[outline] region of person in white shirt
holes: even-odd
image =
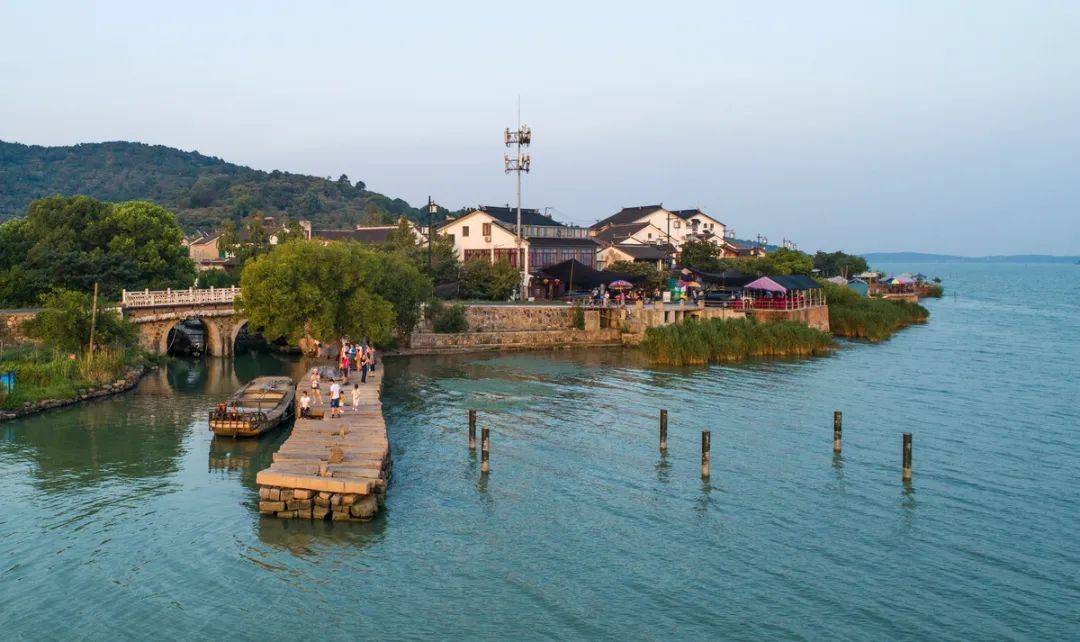
[[[313,367],[310,380],[310,388],[312,393],[312,397],[316,400],[316,402],[321,404],[323,401],[320,389],[320,375],[318,369]]]
[[[357,412],[360,400],[360,391],[359,384],[354,383],[354,387],[351,392],[351,402],[355,412]]]
[[[341,417],[341,409],[340,405],[341,401],[341,392],[342,392],[340,384],[335,380],[330,387],[330,395],[331,417]]]
[[[300,418],[305,418],[310,416],[311,397],[309,395],[306,389],[302,394],[299,401],[299,414]]]

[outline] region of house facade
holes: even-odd
[[[591,267],[595,264],[597,244],[589,235],[586,228],[564,225],[534,209],[522,208],[522,237],[519,245],[516,229],[517,209],[508,207],[480,206],[475,209],[438,227],[437,232],[452,239],[457,256],[462,262],[481,259],[493,262],[505,260],[515,267],[522,267],[529,273],[569,259],[575,259]]]
[[[678,210],[669,210],[658,204],[624,208],[590,227],[590,234],[595,237],[607,234],[614,236],[629,231],[632,226],[644,224],[651,226],[644,232],[647,236],[652,230],[659,230],[661,235],[655,242],[666,242],[678,249],[688,240],[693,239],[720,241],[725,235],[726,227],[723,223],[698,209]],[[640,240],[640,231],[631,235]]]

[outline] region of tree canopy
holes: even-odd
[[[345,336],[355,339],[366,337],[377,343],[387,340],[395,328],[401,332],[408,332],[416,322],[420,303],[431,297],[431,283],[415,267],[402,258],[351,242],[323,242],[304,240],[293,240],[249,261],[244,267],[240,282],[242,291],[241,310],[248,315],[250,325],[269,339],[284,337],[294,343],[307,336],[329,342]]]
[[[123,289],[144,289],[186,288],[194,282],[195,271],[186,249],[181,243],[183,237],[174,215],[158,205],[143,201],[105,203],[86,196],[65,197],[53,196],[32,202],[24,218],[0,224],[0,305],[12,307],[35,305],[42,294],[57,288],[89,292],[94,282],[99,282],[103,297],[116,299]]]
[[[92,319],[92,303],[90,295],[73,290],[56,290],[41,296],[42,309],[32,318],[24,322],[23,327],[28,336],[40,340],[50,347],[67,352],[80,352],[88,349]],[[99,303],[94,330],[95,345],[102,346],[127,347],[134,345],[136,338],[136,331],[132,325],[119,317],[115,312],[105,309]]]
[[[849,278],[861,273],[868,271],[869,267],[867,262],[863,257],[839,251],[828,253],[819,250],[813,257],[814,268],[819,270],[823,276],[830,276],[841,275]]]
[[[517,287],[521,277],[519,271],[505,260],[500,260],[493,264],[483,258],[465,262],[460,268],[460,296],[465,299],[481,299],[499,301],[504,301],[508,299]]]
[[[336,180],[277,171],[265,172],[226,162],[221,159],[158,145],[124,142],[91,143],[65,147],[33,146],[0,141],[0,221],[22,212],[32,200],[54,194],[86,194],[105,201],[150,200],[176,212],[183,229],[216,228],[229,219],[237,224],[256,210],[275,217],[287,213],[308,218],[319,228],[352,227],[371,211],[394,217],[405,215],[419,221],[421,212],[403,200],[368,191],[363,181],[351,182],[344,174]]]
[[[707,241],[688,241],[682,246],[680,263],[685,266],[690,266],[704,271],[717,272],[729,269],[751,274],[774,276],[779,275],[802,274],[809,275],[814,268],[813,258],[803,252],[786,248],[778,248],[762,257],[730,258],[720,258],[720,248]]]

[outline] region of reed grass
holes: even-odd
[[[42,350],[33,346],[22,346],[14,349],[5,350],[0,357],[0,372],[14,371],[16,383],[13,391],[0,390],[0,408],[10,409],[21,407],[24,403],[48,399],[63,399],[78,396],[79,390],[98,387],[122,378],[128,368],[138,364],[143,357],[136,352],[112,348],[103,348],[96,351],[92,357],[88,353],[74,356],[50,350]]]
[[[826,288],[828,300],[830,329],[835,335],[850,338],[864,339],[873,342],[879,342],[888,339],[897,331],[911,325],[925,323],[929,316],[929,311],[919,304],[883,299],[865,298],[848,288],[827,283]]]
[[[755,358],[820,356],[829,353],[834,347],[834,342],[828,334],[798,322],[758,323],[750,319],[709,319],[702,321],[688,319],[683,323],[649,328],[641,345],[643,351],[653,363],[678,366],[739,361]]]

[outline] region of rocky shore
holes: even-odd
[[[0,421],[5,421],[37,413],[119,393],[132,389],[149,369],[144,366],[140,366],[127,371],[123,377],[99,387],[90,389],[80,389],[77,396],[61,399],[46,399],[24,403],[22,407],[17,409],[0,410]]]

